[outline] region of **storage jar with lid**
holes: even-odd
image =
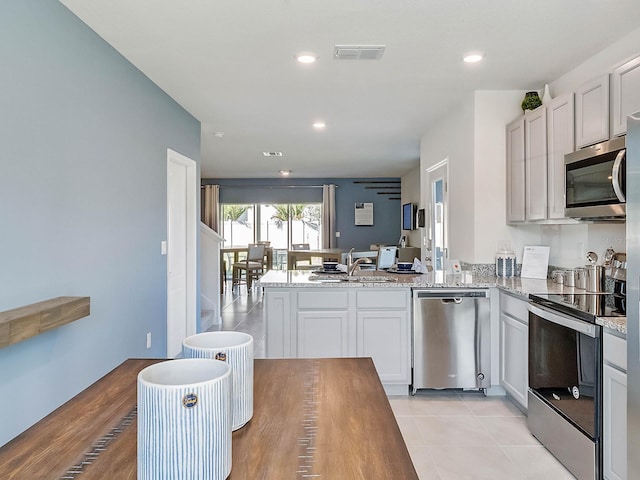
[[[516,275],[516,254],[505,247],[501,249],[499,248],[496,254],[496,276],[499,277],[510,278]]]

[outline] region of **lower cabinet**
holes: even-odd
[[[332,358],[353,356],[353,353],[349,351],[349,347],[352,342],[349,332],[349,315],[347,311],[305,311],[297,313],[297,357],[312,358]]]
[[[604,463],[604,478],[608,480],[622,480],[627,479],[627,384],[626,361],[626,340],[605,332],[604,337],[603,396],[603,441]]]
[[[268,358],[371,357],[381,380],[388,393],[407,393],[411,378],[411,288],[377,288],[373,287],[353,288],[296,288],[287,288],[265,288],[266,354]]]
[[[528,301],[502,292],[500,296],[500,384],[525,410],[528,406],[527,394],[528,388]]]
[[[372,357],[382,383],[397,383],[410,384],[410,347],[409,343],[410,333],[410,323],[408,311],[358,311],[357,315],[356,340],[356,356],[361,357]]]

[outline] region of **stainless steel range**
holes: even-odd
[[[602,420],[602,327],[596,324],[596,317],[624,315],[616,309],[613,296],[608,294],[580,293],[560,295],[531,295],[529,310],[529,393],[528,426],[533,435],[579,479],[598,480],[602,478],[602,453],[601,442]]]

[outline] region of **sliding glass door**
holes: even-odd
[[[286,268],[286,252],[291,249],[291,244],[308,244],[310,249],[322,249],[322,234],[321,215],[322,205],[318,203],[307,204],[256,204],[252,205],[230,204],[222,204],[222,233],[225,248],[246,246],[250,243],[261,242],[268,242],[274,250],[274,268]]]

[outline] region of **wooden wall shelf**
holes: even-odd
[[[0,348],[16,343],[90,315],[90,297],[58,297],[53,299],[32,304],[3,312],[0,312]]]

